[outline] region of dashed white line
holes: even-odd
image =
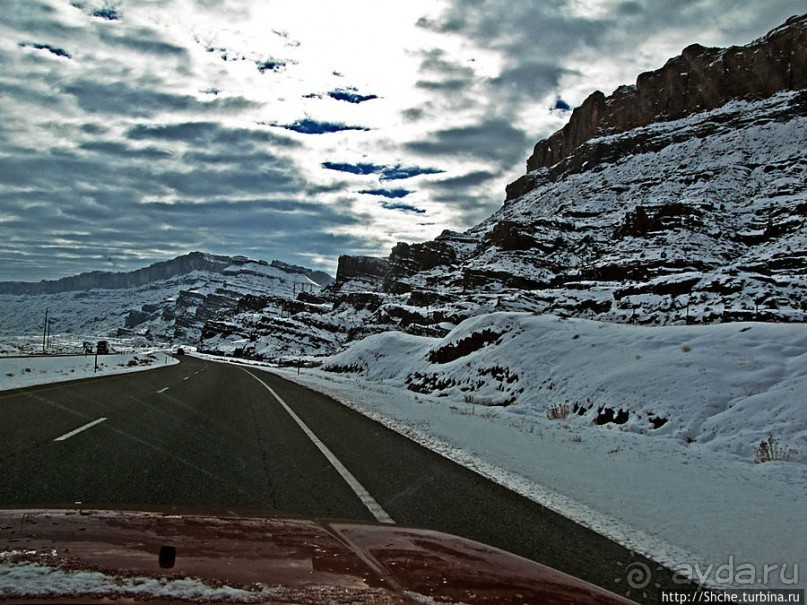
[[[187,376],[182,379],[184,380],[188,380],[189,378],[189,376]]]
[[[389,524],[395,524],[394,520],[388,514],[338,459],[278,394],[267,384],[257,376],[248,370],[240,368],[251,376],[267,389],[309,438],[323,454],[361,500],[378,522]]]
[[[165,387],[165,388],[158,390],[157,393],[163,393],[167,391],[171,387]]]
[[[74,430],[64,434],[54,439],[54,441],[63,441],[72,437],[108,419],[105,417],[101,417],[82,426]]]

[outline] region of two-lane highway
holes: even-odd
[[[264,387],[235,367],[185,358],[182,364],[147,372],[22,390],[0,395],[0,460],[5,480],[0,483],[0,504],[93,503],[171,504],[248,508],[322,516],[370,519],[374,518],[283,408],[272,403]],[[86,428],[66,438],[62,437],[82,427]]]
[[[184,357],[180,364],[144,372],[16,390],[0,393],[0,506],[74,504],[178,505],[261,510],[300,515],[388,522],[430,528],[475,539],[549,565],[609,589],[624,592],[624,566],[639,560],[654,570],[653,583],[675,589],[671,574],[608,540],[416,444],[406,438],[316,392],[260,370]],[[649,598],[658,587],[651,585],[647,589]]]

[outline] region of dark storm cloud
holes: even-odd
[[[491,118],[482,122],[464,127],[451,128],[435,132],[426,140],[409,142],[406,146],[417,153],[435,156],[469,157],[485,161],[493,161],[508,169],[522,158],[530,141],[529,137],[521,130],[513,126],[509,119]]]
[[[432,31],[462,35],[481,46],[505,52],[507,60],[506,69],[513,70],[533,62],[538,57],[562,64],[563,58],[583,48],[597,49],[603,52],[628,51],[671,27],[682,33],[682,47],[697,41],[698,32],[714,32],[732,38],[732,43],[745,44],[764,30],[774,27],[791,15],[804,13],[803,0],[739,0],[729,3],[719,0],[628,0],[614,4],[609,12],[594,17],[568,10],[569,2],[511,2],[507,0],[453,0],[447,10],[435,19],[420,18],[417,25]]]
[[[397,165],[395,166],[385,166],[380,172],[380,180],[384,181],[405,179],[420,175],[433,174],[438,174],[445,171],[436,168],[413,166],[405,166]]]
[[[105,20],[112,21],[116,21],[121,19],[122,17],[121,13],[114,7],[105,7],[92,10],[90,13],[91,16]]]
[[[401,211],[409,213],[421,214],[425,214],[426,210],[417,207],[413,205],[402,203],[397,202],[395,203],[382,201],[381,205],[384,209],[391,210]]]
[[[455,93],[464,91],[472,86],[475,76],[474,71],[470,66],[461,64],[451,59],[443,49],[432,49],[423,52],[420,68],[423,78],[416,82],[417,88]]]
[[[240,197],[259,195],[276,195],[281,192],[298,192],[306,187],[290,159],[273,155],[266,149],[254,148],[249,131],[221,129],[218,134],[247,142],[241,146],[219,143],[204,146],[206,151],[193,150],[190,154],[207,153],[211,157],[185,156],[166,147],[134,147],[122,141],[97,139],[81,142],[77,150],[21,151],[13,155],[0,158],[0,179],[7,188],[41,192],[41,198],[58,206],[70,206],[72,198],[93,199],[99,195],[107,206],[118,206],[120,212],[147,197],[171,196],[204,200],[207,196]]]
[[[79,249],[83,255],[95,254],[95,249],[122,259],[136,251],[135,263],[150,248],[163,257],[167,250],[177,250],[177,255],[191,249],[220,250],[233,254],[253,249],[282,258],[310,264],[310,258],[299,256],[300,242],[305,242],[303,250],[333,258],[343,250],[360,249],[368,245],[351,236],[333,236],[328,232],[336,226],[356,224],[356,216],[332,207],[298,201],[291,197],[305,186],[287,161],[256,151],[256,157],[242,154],[241,161],[213,170],[198,163],[182,163],[153,149],[138,150],[113,142],[93,141],[82,144],[78,153],[57,154],[34,152],[0,160],[0,180],[6,187],[0,191],[0,211],[7,220],[4,224],[15,236],[0,243],[0,256],[14,260],[16,270],[22,267],[21,250],[51,250],[51,262],[39,265],[67,267],[61,260]],[[24,277],[8,269],[0,279],[17,279]],[[60,276],[26,273],[24,279]],[[173,201],[143,203],[145,199]]]
[[[553,110],[562,111],[571,111],[571,107],[569,104],[559,97],[557,97],[552,107]]]
[[[202,101],[190,95],[176,95],[149,88],[144,84],[139,85],[119,82],[103,82],[86,79],[80,79],[63,86],[62,92],[74,97],[81,108],[89,113],[122,115],[122,116],[145,117],[168,111],[197,111],[201,112],[234,111],[258,106],[258,104],[242,97],[218,98],[208,101]]]
[[[453,177],[430,181],[424,184],[424,188],[428,189],[431,193],[429,198],[434,201],[456,209],[462,214],[467,226],[480,222],[489,216],[498,206],[501,200],[490,195],[491,185],[497,185],[501,183],[502,173],[480,170]]]
[[[502,175],[487,171],[475,171],[460,176],[432,181],[427,186],[437,189],[453,190],[477,187]]]
[[[469,81],[458,79],[450,80],[420,80],[415,83],[417,87],[425,90],[438,91],[448,93],[458,93],[467,90],[470,85]]]
[[[413,192],[402,188],[389,189],[381,188],[376,189],[362,190],[359,191],[360,194],[371,195],[376,195],[392,199],[399,199],[407,196]]]
[[[126,131],[127,138],[134,140],[156,140],[182,142],[206,146],[221,145],[227,148],[270,144],[278,147],[289,148],[300,147],[299,143],[288,137],[279,135],[264,129],[229,128],[215,122],[186,122],[158,125],[142,124],[134,126]]]
[[[358,218],[332,207],[289,198],[273,199],[254,198],[235,201],[226,199],[211,198],[202,205],[190,202],[153,202],[142,204],[144,211],[169,222],[180,220],[185,227],[201,229],[214,225],[216,229],[232,229],[240,227],[252,227],[259,228],[272,223],[272,232],[278,234],[283,231],[305,232],[328,225],[340,226],[357,224]],[[211,217],[215,217],[215,221],[210,221]]]
[[[143,29],[121,33],[113,29],[103,28],[98,31],[99,39],[109,46],[124,48],[135,52],[160,56],[164,58],[170,56],[185,58],[187,54],[187,50],[154,37],[153,32]]]
[[[345,131],[369,131],[370,129],[366,127],[334,122],[321,121],[308,118],[304,118],[296,121],[290,124],[280,125],[282,128],[303,134],[324,134]]]
[[[155,183],[168,189],[172,195],[202,199],[218,196],[230,196],[235,197],[266,192],[276,193],[281,192],[293,193],[299,190],[301,183],[298,176],[292,167],[277,161],[273,164],[264,164],[257,170],[246,170],[240,166],[228,167],[212,170],[206,166],[195,167],[188,170],[167,170],[153,174]]]
[[[170,151],[152,148],[138,149],[117,141],[94,141],[82,143],[78,146],[85,151],[95,152],[104,156],[116,156],[121,158],[134,159],[157,160],[170,158],[172,155]]]
[[[39,105],[51,109],[58,101],[58,93],[53,92],[43,87],[33,87],[23,82],[5,79],[0,72],[0,89],[3,98],[10,99],[19,106],[27,106],[32,108]],[[0,53],[0,65],[3,64],[2,58],[2,53]],[[5,121],[0,119],[0,124]],[[36,110],[40,110],[38,106]]]
[[[416,176],[428,174],[436,174],[444,172],[443,170],[429,167],[411,166],[404,166],[398,165],[392,166],[378,165],[370,163],[358,163],[352,164],[348,163],[328,162],[323,162],[321,167],[331,170],[360,175],[379,174],[381,181],[397,180],[410,178]]]
[[[430,199],[434,202],[453,209],[462,217],[462,228],[468,228],[485,220],[500,207],[504,197],[503,188],[500,197],[492,196],[488,191],[475,188],[460,190],[448,190],[441,192],[435,192]]]
[[[256,62],[257,68],[260,73],[271,72],[276,72],[281,70],[286,67],[286,62],[281,60],[273,59],[265,59],[267,60],[258,61]]]
[[[691,30],[693,34],[682,40],[681,48],[696,42],[712,45],[746,44],[763,33],[782,23],[791,15],[804,13],[804,2],[799,0],[770,0],[763,2],[748,0],[738,0],[728,3],[717,0],[673,0],[661,3],[650,0],[629,0],[621,3],[614,8],[614,17],[629,27],[630,35],[613,31],[610,39],[615,43],[629,46],[637,40],[650,39],[673,24],[680,30]],[[701,40],[698,32],[712,30],[723,38],[712,42]]]
[[[222,150],[216,151],[194,151],[183,153],[181,157],[183,161],[192,164],[223,165],[227,164],[238,165],[243,169],[257,170],[266,165],[278,162],[278,156],[272,154],[267,151],[254,150],[247,153],[234,151]]]
[[[347,89],[337,89],[327,93],[329,97],[336,100],[348,102],[354,104],[358,104],[379,98],[374,94],[365,95],[359,94],[355,88],[349,88]]]
[[[417,108],[410,108],[402,111],[401,114],[406,120],[414,122],[421,120],[427,115],[424,109],[420,107]]]
[[[498,94],[502,94],[536,100],[557,90],[563,76],[572,72],[552,63],[541,61],[531,61],[508,67],[502,70],[499,76],[490,80],[490,85]]]
[[[480,46],[504,51],[518,62],[537,56],[564,56],[583,44],[594,46],[605,33],[605,24],[601,21],[580,16],[572,17],[562,10],[564,2],[553,3],[511,2],[504,0],[489,0],[482,5],[474,0],[455,0],[444,14],[434,20],[420,19],[417,25],[438,32],[460,34],[471,38]],[[428,69],[428,65],[424,64],[423,69]],[[493,13],[497,18],[490,18]]]
[[[367,163],[357,163],[353,164],[347,163],[325,162],[320,165],[327,169],[361,175],[367,175],[382,172],[385,168],[384,166]]]
[[[59,16],[52,7],[38,0],[3,0],[1,6],[3,24],[20,32],[51,40],[55,39],[62,40],[70,38],[73,34],[80,33],[80,28],[66,25],[57,20]]]
[[[36,50],[41,50],[46,51],[57,57],[71,59],[72,57],[69,52],[61,48],[49,44],[28,42],[20,42],[18,45],[22,48],[32,48]]]
[[[269,200],[256,198],[237,202],[225,200],[209,200],[203,205],[184,203],[165,204],[161,203],[145,204],[144,211],[155,224],[178,225],[195,237],[199,248],[235,254],[247,254],[255,250],[258,257],[280,258],[310,266],[310,258],[300,252],[334,258],[343,253],[374,250],[372,238],[361,238],[344,234],[333,234],[334,228],[358,225],[362,218],[343,211],[342,207],[317,204],[291,199]]]
[[[118,8],[110,4],[105,4],[102,6],[87,6],[87,3],[81,0],[71,0],[70,4],[75,8],[82,11],[89,16],[108,21],[117,21],[122,19],[122,13]]]
[[[86,217],[76,217],[70,213],[60,213],[54,204],[41,204],[30,210],[13,229],[14,233],[30,232],[23,241],[33,250],[28,255],[29,266],[20,250],[20,240],[0,242],[0,257],[8,261],[0,271],[0,280],[53,278],[90,269],[103,269],[107,267],[87,265],[87,258],[105,259],[111,256],[122,268],[135,269],[145,264],[142,258],[152,252],[156,261],[197,249],[229,254],[252,254],[257,257],[279,258],[309,266],[312,259],[299,251],[334,258],[344,251],[372,253],[374,243],[348,235],[338,235],[331,232],[334,227],[356,224],[356,218],[335,208],[291,200],[269,200],[257,198],[242,201],[212,200],[205,204],[183,203],[158,203],[140,204],[127,213],[115,212],[109,221],[105,215],[103,225],[97,225],[98,215],[88,211]],[[60,225],[59,243],[55,243],[51,234],[43,231],[41,226],[55,221]],[[70,260],[81,250],[83,264],[73,265]],[[60,273],[48,273],[46,269],[57,263]],[[160,232],[161,238],[155,240],[155,232]],[[83,210],[91,210],[88,204]]]

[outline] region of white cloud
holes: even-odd
[[[397,240],[427,240],[446,228],[467,228],[499,207],[506,183],[520,175],[532,145],[564,124],[564,114],[550,110],[558,96],[576,106],[596,87],[608,92],[696,41],[717,45],[749,42],[797,11],[799,2],[786,0],[723,2],[700,0],[677,0],[665,4],[618,0],[569,0],[556,3],[513,3],[502,0],[413,0],[408,2],[283,0],[279,1],[147,0],[6,0],[0,31],[0,223],[13,234],[0,244],[1,279],[29,280],[105,268],[104,241],[125,269],[194,247],[222,253],[243,253],[317,265],[334,271],[339,253],[385,254]],[[322,167],[326,163],[427,169],[425,173],[394,183],[412,191],[401,204],[359,192],[386,187],[380,171],[358,174]],[[306,119],[313,127],[342,124],[368,129],[303,135],[282,127]],[[335,91],[364,96],[362,103],[343,99]]]

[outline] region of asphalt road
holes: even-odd
[[[378,520],[387,514],[395,523],[438,530],[474,539],[548,565],[625,595],[628,565],[640,563],[652,570],[652,582],[628,595],[642,602],[657,602],[659,588],[681,589],[668,571],[589,530],[462,467],[322,395],[264,371],[184,357],[180,364],[151,371],[0,392],[0,506],[86,504],[101,505],[176,505],[272,511],[314,517]]]

